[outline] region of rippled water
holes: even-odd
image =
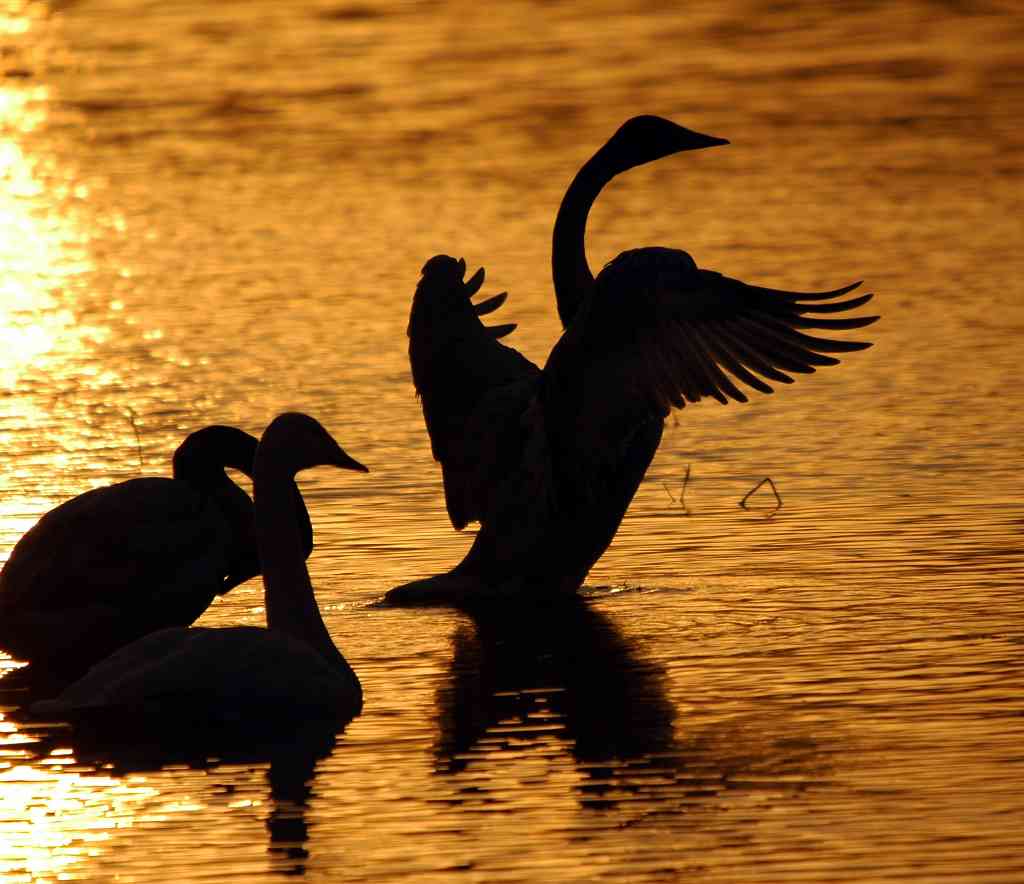
[[[1024,878],[1022,529],[1021,196],[1024,24],[1014,3],[861,2],[844,7],[751,0],[686,5],[587,3],[152,3],[87,0],[0,6],[0,262],[0,550],[4,555],[41,513],[69,495],[143,472],[161,474],[182,435],[208,422],[235,423],[257,434],[276,412],[295,407],[317,415],[372,474],[311,473],[302,481],[319,538],[311,569],[331,632],[363,679],[367,709],[339,736],[315,734],[294,752],[186,761],[72,745],[66,733],[0,721],[0,876],[7,880],[262,880],[283,873],[340,881],[1011,880]],[[514,622],[372,607],[388,587],[454,564],[470,540],[451,531],[406,364],[405,319],[421,264],[439,251],[488,267],[487,291],[511,290],[502,320],[521,323],[510,342],[540,362],[559,333],[549,286],[550,224],[569,177],[623,119],[650,111],[731,140],[730,148],[671,157],[613,182],[592,214],[589,248],[595,266],[627,247],[657,243],[687,248],[702,265],[761,284],[811,290],[865,278],[882,314],[873,349],[749,406],[689,408],[675,420],[613,546],[589,576],[585,604]],[[262,587],[251,582],[215,603],[203,623],[262,623]],[[784,506],[761,490],[746,511],[736,504],[766,475],[777,484]]]

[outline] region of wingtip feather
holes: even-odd
[[[513,323],[509,323],[501,325],[489,327],[485,327],[487,331],[493,338],[498,339],[503,337],[511,333],[517,328],[517,324]]]
[[[502,292],[473,305],[473,309],[478,316],[486,315],[499,309],[506,301],[508,294],[507,292]]]
[[[464,283],[463,289],[466,296],[470,298],[478,292],[484,281],[485,275],[485,270],[482,266],[469,280]],[[464,268],[464,260],[463,265]]]

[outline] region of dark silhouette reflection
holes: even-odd
[[[118,730],[111,721],[106,728],[77,727],[70,729],[35,728],[36,742],[27,744],[38,760],[60,748],[71,747],[76,764],[91,766],[108,776],[155,772],[172,765],[211,771],[230,765],[270,764],[267,771],[270,801],[265,823],[274,872],[289,875],[303,875],[308,854],[308,828],[305,816],[312,796],[316,764],[332,752],[346,723],[317,720],[270,721],[260,730],[171,728],[162,732],[145,732],[122,721]]]
[[[312,783],[316,758],[305,753],[288,753],[273,758],[268,773],[271,799],[271,809],[265,822],[269,835],[269,850],[278,860],[281,872],[294,875],[303,873],[309,854],[306,844],[309,838],[306,811],[313,793]]]
[[[801,791],[828,771],[828,762],[821,745],[782,710],[762,710],[757,715],[706,717],[700,728],[677,727],[677,712],[667,693],[667,677],[662,667],[636,652],[611,619],[583,598],[573,595],[539,600],[533,596],[513,604],[476,605],[466,611],[472,622],[458,628],[454,636],[451,683],[438,691],[439,736],[435,748],[437,773],[463,781],[454,800],[458,803],[493,799],[480,773],[508,758],[563,743],[581,777],[575,793],[581,808],[597,811],[616,810],[633,821],[683,813],[698,814],[733,790],[762,795],[765,801]]]
[[[577,595],[572,594],[525,603],[476,606],[467,611],[473,621],[455,632],[451,684],[438,693],[440,735],[436,748],[438,772],[459,773],[473,763],[473,751],[483,738],[497,730],[506,735],[512,722],[515,739],[488,741],[488,746],[516,747],[554,732],[570,743],[573,757],[588,781],[581,789],[580,801],[586,806],[599,807],[615,804],[607,795],[612,791],[631,790],[630,773],[654,767],[672,769],[676,763],[673,734],[675,711],[666,696],[662,669],[637,655],[610,619]]]
[[[448,573],[395,587],[386,598],[392,604],[455,604],[475,593],[515,595],[542,584],[550,590],[575,591],[611,541],[659,445],[665,419],[673,409],[711,397],[722,403],[748,401],[743,387],[771,394],[773,386],[840,361],[829,354],[863,350],[869,343],[820,337],[818,331],[856,329],[873,323],[878,317],[833,317],[867,303],[871,294],[836,301],[860,283],[827,292],[800,293],[752,286],[699,267],[688,253],[674,248],[646,248],[624,251],[594,277],[584,251],[588,213],[603,188],[619,173],[670,155],[729,143],[651,115],[629,119],[580,169],[565,193],[554,224],[552,258],[554,292],[564,331],[542,369],[498,340],[514,329],[513,325],[484,326],[480,318],[502,306],[504,294],[473,304],[484,278],[482,269],[465,282],[466,263],[440,254],[426,262],[414,296],[408,328],[410,363],[435,458],[441,465],[447,511],[457,531],[476,520],[481,527],[466,557]]]

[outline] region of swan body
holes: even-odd
[[[362,704],[358,678],[338,678],[336,669],[327,659],[301,640],[262,627],[218,627],[163,628],[123,647],[68,686],[55,699],[39,701],[32,706],[33,716],[58,719],[137,718],[142,722],[169,721],[178,729],[230,726],[284,711],[300,711],[313,715],[322,708],[351,718]]]
[[[179,729],[193,725],[273,725],[273,716],[302,714],[350,719],[362,709],[362,692],[358,677],[330,638],[317,606],[305,561],[302,526],[293,504],[294,477],[298,471],[322,464],[366,472],[366,468],[347,455],[320,424],[304,414],[288,413],[278,416],[264,432],[254,462],[254,486],[256,534],[265,589],[267,628],[247,627],[213,628],[166,628],[133,641],[93,667],[54,698],[32,704],[32,717],[89,722],[132,719],[162,722]]]
[[[651,115],[630,119],[578,172],[565,194],[554,225],[552,267],[557,309],[565,330],[541,369],[499,340],[515,326],[485,327],[479,317],[500,307],[504,293],[474,305],[471,299],[483,285],[483,269],[464,281],[466,262],[441,255],[427,261],[413,299],[408,331],[410,360],[435,459],[441,464],[447,508],[456,530],[475,520],[481,527],[466,557],[450,572],[394,588],[386,597],[393,604],[459,603],[473,596],[546,591],[575,591],[612,539],[660,443],[664,421],[671,410],[711,397],[722,403],[748,400],[742,386],[771,394],[771,383],[792,383],[792,375],[839,363],[831,354],[864,349],[871,344],[815,336],[811,331],[862,328],[879,317],[832,317],[865,304],[871,294],[838,301],[858,284],[827,292],[799,293],[755,287],[702,268],[685,251],[663,247],[623,251],[594,278],[585,257],[584,238],[588,212],[603,187],[622,171],[673,153],[729,143]]]
[[[44,515],[18,542],[0,573],[0,647],[15,657],[52,670],[78,672],[123,645],[164,626],[187,626],[202,614],[214,598],[259,573],[253,525],[253,507],[249,496],[226,475],[225,468],[234,468],[251,477],[257,439],[234,427],[210,426],[189,434],[173,455],[173,478],[143,477],[92,490],[66,501]],[[312,532],[302,499],[295,488],[294,503],[303,528],[306,555],[312,547]]]

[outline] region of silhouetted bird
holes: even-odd
[[[34,670],[76,675],[123,645],[159,628],[189,625],[204,612],[217,594],[222,594],[260,572],[253,531],[253,506],[249,496],[224,473],[227,466],[251,476],[258,440],[239,429],[212,425],[188,435],[173,455],[173,478],[143,477],[92,490],[53,508],[19,540],[0,574],[0,647],[19,659],[32,661]],[[312,550],[312,531],[302,497],[294,487],[292,493],[306,556]]]
[[[542,370],[497,340],[515,326],[485,327],[478,317],[500,307],[504,293],[474,306],[470,300],[483,283],[483,269],[464,284],[465,263],[442,255],[428,260],[414,297],[408,331],[413,380],[421,401],[434,456],[441,464],[448,512],[457,530],[476,519],[482,526],[466,558],[449,573],[395,588],[386,598],[396,604],[457,602],[471,592],[506,594],[532,589],[575,590],[610,543],[659,443],[669,410],[710,397],[722,402],[747,400],[740,384],[770,394],[769,381],[791,383],[790,373],[808,373],[839,360],[823,354],[861,350],[870,344],[811,336],[802,330],[858,329],[878,317],[826,318],[865,304],[871,295],[835,301],[860,283],[828,292],[806,294],[756,287],[698,267],[688,253],[663,247],[623,251],[594,280],[585,258],[584,235],[588,211],[603,187],[618,173],[670,154],[729,143],[652,116],[631,118],[579,171],[563,198],[554,226],[552,268],[558,311],[565,330]]]
[[[224,728],[295,728],[300,718],[352,718],[362,709],[362,691],[357,675],[333,643],[321,617],[304,559],[303,528],[294,505],[295,474],[319,464],[366,472],[366,468],[347,455],[319,423],[305,414],[289,413],[278,416],[263,433],[254,461],[255,531],[265,589],[267,627],[167,628],[150,634],[118,650],[52,699],[34,703],[30,710],[33,717],[66,720],[91,729],[114,726],[147,731],[164,726],[167,733]]]

